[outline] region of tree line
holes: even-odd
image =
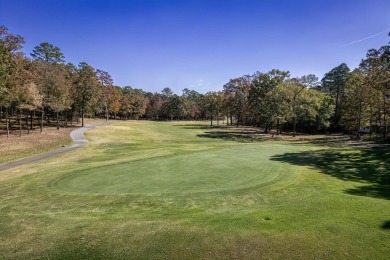
[[[380,134],[386,139],[389,119],[390,79],[390,44],[370,50],[357,68],[352,71],[343,63],[326,73],[321,80],[313,74],[293,78],[288,71],[272,70],[268,72],[258,72],[229,80],[220,91],[211,91],[204,94],[185,88],[181,95],[174,94],[171,89],[165,88],[159,93],[153,93],[127,86],[123,87],[115,86],[109,73],[82,62],[77,65],[66,63],[64,55],[59,48],[47,42],[42,43],[34,48],[29,59],[21,50],[24,43],[23,37],[9,33],[6,27],[0,25],[0,121],[4,123],[4,132],[9,133],[16,130],[20,133],[38,128],[42,131],[45,125],[54,124],[57,128],[80,121],[84,125],[84,116],[112,119],[191,120],[209,119],[212,124],[220,125],[220,120],[224,120],[227,125],[249,125],[262,127],[266,133],[275,128],[277,135],[284,131],[316,133],[331,132],[350,132],[359,136],[362,128],[366,127],[368,133]]]

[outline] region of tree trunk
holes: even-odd
[[[33,130],[33,111],[30,111],[30,130]]]
[[[340,100],[339,102],[340,96],[340,86],[337,86],[336,96],[335,105],[335,118],[334,116],[335,124],[335,129],[333,130],[339,131],[340,115]]]
[[[369,130],[369,134],[372,135],[372,131],[373,123],[372,124],[373,120],[373,112],[371,104],[370,107],[370,114],[369,125],[370,129]]]
[[[81,112],[82,114],[82,127],[84,127],[84,107]]]
[[[105,107],[106,117],[106,121],[110,120],[109,119],[109,115],[108,110],[107,103],[105,103]]]
[[[27,113],[25,119],[26,123],[27,133],[29,134],[30,133],[29,128],[29,117]]]
[[[384,113],[383,111],[384,115],[384,126],[383,139],[386,140],[387,133],[387,129],[386,114],[386,96],[384,96]]]
[[[362,107],[362,103],[360,100],[359,105],[358,117],[357,132],[357,138],[358,140],[360,139],[360,135],[361,121]]]
[[[22,121],[21,116],[21,112],[19,109],[19,135],[21,138],[22,134]]]
[[[56,120],[57,130],[59,130],[59,114],[57,110],[56,115]]]
[[[211,124],[209,125],[213,126],[213,117],[212,114],[210,118],[211,120]]]
[[[41,117],[40,132],[42,133],[43,132],[43,128],[44,114],[44,110],[42,107]]]
[[[28,113],[25,118],[27,127],[27,131],[28,129]]]
[[[293,130],[293,137],[297,136],[296,135],[296,115],[294,115]]]
[[[6,108],[6,126],[7,132],[7,136],[8,138],[10,133],[9,126],[9,121],[10,121],[8,108]]]
[[[294,102],[293,107],[293,137],[297,136],[296,135],[296,105],[295,101],[296,103],[295,96],[293,102]]]
[[[79,124],[80,120],[80,109],[77,114],[77,124]]]

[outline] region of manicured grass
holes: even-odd
[[[86,132],[90,144],[83,148],[43,162],[0,172],[0,257],[7,259],[176,259],[287,259],[357,259],[387,259],[390,254],[390,213],[389,174],[390,154],[388,148],[356,149],[270,141],[249,139],[240,129],[208,128],[206,124],[186,122],[133,122],[118,122]]]
[[[80,193],[107,194],[118,194],[123,193],[149,195],[156,195],[168,193],[189,193],[219,191],[227,191],[246,188],[253,186],[265,185],[286,175],[290,175],[280,164],[269,160],[268,154],[260,151],[266,147],[268,153],[275,153],[283,151],[284,146],[276,145],[272,147],[261,145],[239,146],[232,145],[231,147],[225,147],[217,149],[209,149],[205,151],[191,152],[125,162],[78,171],[73,174],[69,174],[51,183],[51,187],[58,191]]]

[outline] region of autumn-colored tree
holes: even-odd
[[[138,119],[144,115],[145,114],[148,103],[148,99],[143,95],[140,93],[134,92],[131,96],[130,102],[132,107],[132,112],[131,110],[132,118],[137,119]]]
[[[122,89],[122,105],[120,111],[125,118],[138,119],[143,116],[146,112],[149,100],[146,98],[142,90],[136,89],[134,89],[128,86],[126,86],[126,87]]]
[[[14,57],[15,66],[10,75],[8,83],[9,90],[12,95],[12,106],[18,109],[19,134],[21,137],[22,131],[22,115],[23,111],[28,111],[30,116],[30,127],[28,121],[28,116],[26,119],[26,125],[28,132],[32,129],[32,111],[36,109],[42,105],[42,96],[34,82],[33,83],[34,77],[32,71],[32,64],[30,60],[25,57],[23,53],[17,53]]]
[[[159,120],[162,115],[162,109],[164,104],[164,100],[161,94],[157,93],[155,93],[150,97],[148,105],[146,112],[146,115],[147,117],[152,119]]]
[[[36,68],[38,75],[36,82],[43,94],[44,92],[43,103],[44,107],[55,113],[57,129],[59,129],[59,113],[68,109],[70,109],[73,101],[71,96],[72,92],[73,82],[67,77],[68,69],[63,63],[64,61],[64,56],[60,49],[47,42],[44,42],[35,47],[31,55],[36,61]]]
[[[116,116],[119,111],[120,111],[121,105],[122,95],[121,88],[116,86],[111,85],[104,89],[106,93],[105,94],[105,95],[107,99],[108,109],[109,113],[111,113],[113,114],[113,118],[116,119]]]
[[[99,107],[98,104],[99,99],[101,96],[100,91],[101,93],[101,85],[97,76],[94,68],[86,63],[83,62],[79,64],[78,69],[77,90],[77,102],[81,114],[82,122],[82,126],[84,126],[84,119],[86,111],[95,111]]]
[[[107,122],[109,119],[109,106],[108,101],[110,97],[109,96],[109,95],[114,93],[112,93],[112,89],[108,89],[108,88],[113,86],[113,81],[111,76],[108,72],[101,70],[97,69],[96,72],[98,78],[100,83],[101,84],[103,89],[101,98],[104,104],[105,112],[105,117]]]
[[[38,61],[36,65],[39,74],[39,80],[37,80],[37,84],[40,88],[44,95],[43,101],[43,105],[50,111],[54,112],[56,116],[56,125],[59,130],[59,113],[66,110],[70,109],[74,101],[72,96],[73,92],[74,92],[72,88],[74,87],[72,80],[68,76],[68,71],[66,66],[62,64],[52,64],[45,62]]]
[[[79,74],[78,68],[73,64],[68,62],[65,66],[66,72],[66,79],[70,85],[69,93],[72,100],[72,105],[71,105],[69,113],[70,123],[73,124],[73,120],[76,115],[77,118],[77,123],[79,120],[79,116],[76,114],[78,106],[77,101],[78,92],[77,91],[77,86],[78,82]],[[68,121],[64,122],[67,123],[67,122]]]
[[[159,95],[128,87],[120,88],[113,85],[113,81],[108,72],[97,70],[83,61],[77,68],[71,64],[64,64],[64,56],[59,48],[47,42],[42,43],[34,48],[31,54],[33,61],[27,58],[20,50],[24,41],[23,37],[8,33],[7,28],[0,25],[0,121],[5,116],[8,135],[11,119],[17,114],[20,133],[22,128],[22,114],[28,114],[25,118],[28,131],[32,128],[32,110],[41,110],[41,129],[43,129],[43,116],[45,111],[49,123],[51,114],[56,116],[59,129],[59,114],[65,116],[65,125],[68,119],[67,114],[71,110],[71,122],[77,110],[84,126],[84,114],[99,115],[105,114],[106,120],[119,114],[121,118],[130,118],[135,119],[145,116],[152,119],[189,119],[210,118],[212,124],[216,117],[218,125],[220,115],[228,116],[232,125],[234,117],[237,126],[250,124],[264,126],[265,132],[276,126],[277,134],[283,129],[292,129],[294,135],[297,130],[309,132],[335,130],[358,131],[360,127],[370,125],[370,129],[383,133],[383,137],[387,138],[390,104],[390,44],[369,51],[357,70],[350,72],[346,64],[341,64],[325,74],[320,83],[315,75],[311,74],[290,79],[288,72],[275,70],[265,73],[256,72],[253,76],[244,76],[232,79],[223,86],[223,92],[214,91],[203,95],[186,87],[181,96],[175,95],[169,87],[164,88]],[[30,115],[30,127],[28,121]]]
[[[18,51],[21,49],[25,39],[21,36],[8,33],[8,29],[4,26],[0,26],[0,108],[5,107],[6,113],[6,126],[7,136],[9,136],[9,128],[10,122],[9,111],[12,103],[15,99],[15,94],[11,89],[12,87],[10,83],[10,80],[17,70],[17,67],[15,59],[15,55],[18,55]],[[2,112],[0,109],[0,115]]]

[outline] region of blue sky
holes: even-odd
[[[390,39],[387,34],[390,29],[390,0],[384,0],[238,0],[195,0],[191,1],[165,0],[112,1],[90,0],[36,0],[32,1],[10,0],[0,0],[0,24],[6,26],[11,33],[23,35],[26,42],[23,51],[27,54],[31,53],[34,46],[46,41],[58,46],[63,52],[67,61],[76,64],[84,60],[96,68],[108,71],[112,76],[116,85],[123,86],[127,85],[153,92],[159,92],[167,86],[179,95],[184,88],[194,89],[202,93],[213,90],[221,90],[223,85],[230,79],[258,71],[265,72],[274,68],[290,71],[292,76],[300,76],[313,73],[321,78],[326,72],[344,62],[352,69],[357,67],[369,48],[378,48],[388,43]]]

